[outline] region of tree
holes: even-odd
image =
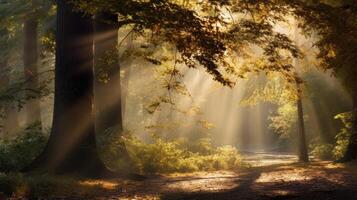
[[[19,127],[18,116],[16,105],[13,104],[6,101],[1,105],[3,117],[4,120],[2,126],[2,130],[1,132],[3,136],[8,136],[15,132],[18,128]],[[2,90],[6,90],[7,86],[8,88],[10,84],[10,76],[8,67],[7,63],[7,59],[8,58],[4,57],[0,59],[0,69],[1,73],[0,80],[0,85]]]
[[[56,53],[55,88],[55,98],[53,124],[50,137],[47,145],[43,152],[36,158],[34,162],[27,167],[24,171],[37,170],[46,171],[52,173],[77,173],[88,176],[96,176],[103,175],[107,170],[97,154],[96,147],[94,120],[94,116],[92,111],[93,99],[93,31],[92,19],[80,12],[74,12],[72,5],[64,1],[57,1],[57,20]]]
[[[18,115],[18,110],[16,104],[13,102],[11,97],[9,97],[8,90],[11,84],[10,81],[10,61],[12,46],[16,37],[11,37],[12,34],[10,25],[11,23],[9,19],[3,19],[3,25],[0,29],[0,45],[2,46],[2,50],[0,56],[0,83],[1,91],[6,94],[1,95],[1,112],[3,120],[2,127],[2,131],[1,131],[3,135],[10,135],[18,130],[19,126]]]
[[[297,116],[298,114],[297,120],[298,126],[297,124],[298,132],[298,143],[299,143],[298,147],[299,153],[298,152],[299,161],[304,162],[308,162],[309,160],[308,151],[306,142],[306,138],[305,125],[304,118],[303,105],[302,100],[303,92],[301,88],[301,84],[302,84],[300,79],[296,78],[296,84],[297,90],[296,88],[297,94],[297,101],[296,99],[297,105],[296,103],[297,109]],[[299,68],[297,60],[294,61],[295,67],[295,71],[299,72]],[[298,37],[298,33],[296,29],[294,35],[295,37],[295,42],[299,43],[298,42],[299,38]]]
[[[115,14],[101,13],[95,16],[95,40],[94,44],[95,62],[95,72],[96,77],[95,82],[95,107],[97,120],[96,125],[96,129],[97,133],[104,133],[113,132],[119,137],[120,143],[120,154],[119,152],[121,162],[127,170],[130,168],[130,158],[124,143],[120,136],[122,136],[123,129],[122,92],[120,73],[120,65],[117,45],[118,45],[118,27],[116,23],[119,17]]]
[[[37,29],[38,23],[34,16],[28,16],[28,20],[25,20],[23,28],[24,36],[24,47],[23,51],[24,69],[24,76],[27,83],[26,92],[26,96],[32,97],[30,96],[37,90],[38,80],[38,71],[37,67],[38,57],[38,36]],[[27,122],[29,124],[34,123],[38,123],[41,127],[41,112],[40,103],[38,98],[30,98],[26,104],[26,108]]]
[[[355,66],[357,62],[357,56],[356,58],[357,50],[357,40],[356,36],[357,32],[357,2],[351,2],[350,4],[346,4],[341,14],[341,20],[343,20],[342,27],[337,27],[340,29],[334,34],[338,34],[340,38],[335,42],[337,51],[336,58],[340,65],[338,68],[334,68],[339,77],[340,76],[346,86],[349,90],[351,95],[353,104],[352,107],[352,124],[351,133],[348,146],[346,152],[344,156],[340,161],[349,161],[353,159],[357,159],[357,88],[355,78],[357,75],[357,70]],[[347,40],[341,41],[343,37]],[[336,26],[340,26],[341,25],[336,24]]]
[[[273,71],[284,71],[287,75],[292,67],[287,58],[285,63],[279,60],[282,56],[278,50],[284,50],[288,53],[287,57],[299,57],[299,51],[285,35],[275,32],[270,20],[281,19],[281,15],[272,16],[268,21],[259,9],[252,10],[263,20],[255,21],[255,18],[242,20],[239,24],[220,28],[218,24],[227,24],[222,16],[216,14],[199,17],[200,12],[210,13],[219,9],[221,13],[229,3],[210,1],[200,10],[193,9],[188,5],[181,5],[180,3],[154,0],[141,2],[133,1],[93,1],[85,0],[81,1],[69,0],[65,1],[58,1],[57,26],[57,42],[55,82],[55,102],[53,126],[47,147],[28,169],[40,169],[51,172],[78,173],[94,176],[107,170],[97,154],[95,136],[94,119],[92,111],[93,85],[93,28],[90,16],[99,14],[108,13],[110,17],[115,14],[119,14],[118,20],[115,24],[119,27],[129,24],[134,26],[133,31],[143,33],[148,30],[152,32],[152,43],[168,43],[174,46],[179,55],[178,62],[190,67],[202,66],[212,75],[214,79],[227,86],[232,86],[233,82],[224,75],[222,71],[242,77],[240,73],[236,72],[231,63],[224,59],[227,51],[229,55],[235,55],[237,48],[251,44],[257,45],[264,51],[263,56],[267,62],[258,71],[265,71],[269,69]],[[247,13],[246,8],[236,8],[236,12]],[[100,46],[107,46],[111,48],[113,44],[99,42]],[[119,112],[115,112],[113,123],[118,124],[117,116]],[[153,63],[161,63],[156,59],[149,59]],[[117,66],[117,61],[113,61],[111,66]],[[116,97],[113,102],[118,103],[118,95]],[[278,12],[274,6],[272,13]],[[109,36],[110,40],[114,41],[115,37]],[[242,73],[251,71],[243,69]],[[279,11],[284,12],[282,6]],[[103,52],[99,47],[98,52]],[[273,9],[268,6],[266,9]],[[114,68],[115,72],[119,69]]]
[[[299,160],[303,162],[308,162],[309,160],[307,147],[306,142],[305,130],[304,119],[303,107],[302,100],[302,92],[300,84],[302,83],[296,83],[297,87],[298,94],[297,95],[297,102],[298,126],[298,131],[299,149]]]
[[[127,41],[126,50],[123,56],[126,56],[126,62],[122,63],[122,68],[124,72],[124,76],[121,82],[122,98],[122,111],[124,115],[125,111],[127,103],[126,99],[128,95],[129,91],[128,92],[130,78],[132,67],[132,63],[134,58],[132,56],[134,50],[133,43],[133,36],[127,39],[129,40]]]
[[[349,92],[353,101],[352,116],[352,124],[351,135],[345,156],[339,161],[349,161],[357,158],[357,111],[356,107],[357,103],[357,87],[355,82],[355,78],[357,75],[357,70],[355,66],[357,62],[356,51],[357,53],[357,39],[355,36],[357,33],[357,1],[342,0],[340,1],[335,1],[335,4],[323,3],[315,0],[313,5],[306,5],[298,3],[294,6],[295,10],[294,12],[301,20],[301,27],[303,27],[306,34],[314,32],[319,36],[318,40],[316,44],[320,51],[317,57],[320,61],[320,67],[325,70],[331,70],[336,77],[340,80]]]
[[[3,40],[1,52],[3,57],[7,59],[8,67],[3,69],[3,75],[11,79],[1,93],[0,98],[1,103],[5,105],[8,114],[3,115],[5,120],[4,124],[16,124],[16,120],[11,116],[17,115],[18,111],[25,107],[27,110],[28,117],[27,118],[29,123],[36,122],[41,122],[39,102],[39,98],[47,95],[51,93],[48,84],[52,80],[52,76],[48,77],[41,76],[43,72],[38,73],[38,61],[39,55],[38,42],[39,38],[43,36],[39,31],[46,29],[49,19],[54,16],[51,14],[53,2],[45,0],[31,0],[27,1],[17,0],[12,1],[1,1],[0,8],[0,25],[9,32],[1,36]],[[18,76],[18,71],[21,71],[24,76]],[[10,128],[11,132],[16,132],[16,129]],[[41,53],[46,52],[42,49]],[[19,54],[20,50],[24,53]],[[13,125],[8,127],[14,127]]]

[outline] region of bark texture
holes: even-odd
[[[92,177],[100,176],[108,172],[105,166],[97,154],[94,120],[94,116],[92,111],[93,103],[93,28],[92,18],[86,17],[81,13],[73,11],[72,6],[64,1],[57,1],[57,25],[56,46],[55,93],[54,114],[51,134],[47,145],[45,149],[33,163],[24,170],[27,171],[36,170],[45,171],[51,173],[74,173]]]
[[[95,23],[95,70],[96,74],[95,89],[95,104],[97,116],[96,129],[97,132],[102,134],[109,130],[115,131],[114,134],[118,134],[120,141],[120,136],[122,136],[123,128],[122,91],[120,73],[120,68],[117,44],[118,46],[118,27],[116,24],[117,20],[117,16],[103,13],[96,16]],[[119,155],[123,168],[127,168],[131,166],[131,161],[124,142],[119,143],[120,150]]]

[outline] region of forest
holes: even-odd
[[[318,199],[357,199],[357,0],[0,0],[0,199],[129,199],[148,199],[179,200],[192,199],[233,200],[237,199],[258,200],[289,199],[313,200]]]

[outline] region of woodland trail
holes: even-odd
[[[181,173],[165,175],[159,175],[150,177],[144,181],[104,180],[89,181],[85,184],[95,184],[102,183],[102,186],[107,188],[108,192],[92,199],[165,199],[169,200],[174,199],[209,199],[226,200],[241,199],[258,200],[281,199],[304,199],[308,200],[321,199],[327,200],[331,199],[345,199],[343,200],[357,199],[357,163],[341,164],[337,164],[326,161],[313,161],[308,164],[297,164],[295,156],[287,155],[263,154],[256,154],[246,155],[245,161],[252,165],[251,167],[235,171],[200,172],[194,173]]]

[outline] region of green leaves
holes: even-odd
[[[25,166],[31,162],[40,152],[46,144],[47,140],[47,135],[42,132],[40,124],[34,123],[26,128],[13,139],[9,138],[4,138],[0,139],[0,171],[14,171],[21,170]]]

